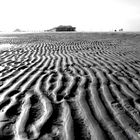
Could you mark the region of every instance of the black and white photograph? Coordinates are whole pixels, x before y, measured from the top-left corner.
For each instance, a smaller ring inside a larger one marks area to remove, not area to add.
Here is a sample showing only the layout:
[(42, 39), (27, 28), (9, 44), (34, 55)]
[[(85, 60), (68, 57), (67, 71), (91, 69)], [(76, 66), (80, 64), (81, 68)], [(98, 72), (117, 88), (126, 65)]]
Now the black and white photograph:
[(140, 0), (0, 0), (0, 140), (140, 140)]

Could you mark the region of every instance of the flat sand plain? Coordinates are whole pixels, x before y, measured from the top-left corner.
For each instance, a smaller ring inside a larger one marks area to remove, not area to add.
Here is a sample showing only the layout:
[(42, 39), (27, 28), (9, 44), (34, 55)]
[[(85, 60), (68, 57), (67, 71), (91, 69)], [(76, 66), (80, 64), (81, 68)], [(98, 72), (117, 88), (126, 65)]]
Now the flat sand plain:
[(41, 33), (33, 34), (28, 34), (0, 35), (0, 140), (140, 140), (140, 33)]

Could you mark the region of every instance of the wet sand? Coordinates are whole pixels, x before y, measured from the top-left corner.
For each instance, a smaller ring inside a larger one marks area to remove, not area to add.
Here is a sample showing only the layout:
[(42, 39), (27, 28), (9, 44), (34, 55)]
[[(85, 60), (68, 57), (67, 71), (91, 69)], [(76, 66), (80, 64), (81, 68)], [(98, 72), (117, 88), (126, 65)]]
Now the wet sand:
[[(0, 140), (139, 140), (140, 138), (140, 33), (39, 33), (37, 34), (25, 34), (3, 35), (4, 39), (0, 34)], [(2, 46), (6, 46), (6, 44), (10, 44), (9, 46), (2, 48)]]

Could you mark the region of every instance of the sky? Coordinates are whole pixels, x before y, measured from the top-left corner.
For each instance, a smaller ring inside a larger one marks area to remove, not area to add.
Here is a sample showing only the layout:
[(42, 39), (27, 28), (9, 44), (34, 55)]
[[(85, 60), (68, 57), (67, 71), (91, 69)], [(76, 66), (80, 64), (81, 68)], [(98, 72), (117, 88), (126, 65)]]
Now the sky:
[(45, 30), (61, 25), (71, 25), (76, 27), (77, 31), (113, 31), (116, 29), (118, 30), (122, 28), (126, 31), (140, 31), (140, 0), (0, 0), (0, 31), (12, 31), (18, 28), (22, 30), (31, 31), (38, 31)]

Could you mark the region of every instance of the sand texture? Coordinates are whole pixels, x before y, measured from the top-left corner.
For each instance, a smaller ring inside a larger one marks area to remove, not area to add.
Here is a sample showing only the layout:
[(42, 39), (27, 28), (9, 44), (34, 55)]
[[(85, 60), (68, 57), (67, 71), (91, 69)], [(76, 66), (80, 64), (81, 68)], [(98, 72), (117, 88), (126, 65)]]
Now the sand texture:
[(140, 140), (140, 34), (136, 33), (39, 33), (29, 34), (0, 35), (0, 140)]

